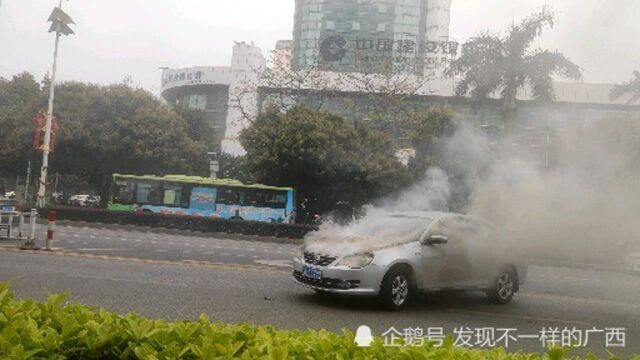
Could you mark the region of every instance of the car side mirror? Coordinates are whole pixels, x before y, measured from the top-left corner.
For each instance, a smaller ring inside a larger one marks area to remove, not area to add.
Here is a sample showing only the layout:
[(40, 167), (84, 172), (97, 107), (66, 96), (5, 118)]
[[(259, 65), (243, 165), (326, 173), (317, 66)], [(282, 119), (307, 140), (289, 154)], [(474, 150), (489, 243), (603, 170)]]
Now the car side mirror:
[(447, 237), (443, 235), (431, 235), (423, 241), (423, 244), (427, 246), (443, 245), (448, 243), (448, 237)]

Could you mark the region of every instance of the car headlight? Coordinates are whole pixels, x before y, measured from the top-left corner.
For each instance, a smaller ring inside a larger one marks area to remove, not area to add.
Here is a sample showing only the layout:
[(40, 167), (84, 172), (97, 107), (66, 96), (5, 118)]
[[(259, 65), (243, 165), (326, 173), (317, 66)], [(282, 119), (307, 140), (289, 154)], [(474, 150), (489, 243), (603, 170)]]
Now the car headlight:
[(357, 269), (365, 267), (369, 265), (374, 260), (374, 255), (369, 253), (360, 254), (343, 257), (336, 265), (346, 266), (352, 269)]

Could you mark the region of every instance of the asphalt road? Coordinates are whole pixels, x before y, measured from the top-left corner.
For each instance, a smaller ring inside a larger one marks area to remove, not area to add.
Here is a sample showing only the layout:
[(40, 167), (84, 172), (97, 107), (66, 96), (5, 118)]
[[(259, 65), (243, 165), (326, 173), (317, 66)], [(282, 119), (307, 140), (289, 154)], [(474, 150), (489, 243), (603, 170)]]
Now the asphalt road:
[[(291, 243), (296, 240), (269, 238), (260, 238), (260, 241), (255, 241), (256, 237), (231, 234), (212, 234), (164, 229), (127, 226), (74, 223), (57, 225), (53, 245), (56, 252), (115, 257), (148, 259), (163, 261), (224, 263), (248, 265), (264, 265), (288, 267), (291, 259), (299, 246)], [(41, 235), (40, 239), (44, 238), (47, 228), (43, 225), (38, 225), (37, 233)], [(0, 244), (10, 245), (20, 243), (16, 241), (5, 241)], [(44, 248), (44, 243), (41, 239), (36, 245)]]
[[(504, 307), (489, 304), (482, 294), (425, 294), (402, 313), (389, 313), (380, 308), (375, 300), (364, 298), (326, 298), (292, 283), (287, 264), (296, 250), (297, 245), (206, 235), (114, 227), (59, 226), (57, 230), (56, 253), (19, 252), (10, 248), (11, 242), (0, 241), (0, 281), (10, 281), (18, 297), (44, 299), (47, 294), (68, 291), (72, 293), (72, 300), (122, 313), (133, 311), (147, 316), (171, 319), (194, 319), (204, 312), (214, 321), (273, 324), (286, 329), (325, 328), (336, 331), (347, 328), (353, 331), (360, 325), (369, 325), (378, 336), (392, 327), (402, 332), (407, 328), (442, 329), (448, 334), (461, 329), (461, 334), (483, 328), (513, 329), (510, 334), (516, 336), (509, 345), (510, 350), (542, 351), (540, 333), (543, 327), (551, 337), (555, 328), (572, 330), (574, 335), (585, 335), (591, 329), (588, 345), (575, 353), (582, 353), (591, 350), (603, 355), (606, 333), (595, 331), (607, 328), (625, 328), (625, 348), (612, 347), (608, 350), (623, 356), (640, 352), (640, 277), (616, 272), (544, 266), (531, 266), (528, 281), (512, 303)], [(476, 344), (479, 340), (474, 333), (469, 343)]]

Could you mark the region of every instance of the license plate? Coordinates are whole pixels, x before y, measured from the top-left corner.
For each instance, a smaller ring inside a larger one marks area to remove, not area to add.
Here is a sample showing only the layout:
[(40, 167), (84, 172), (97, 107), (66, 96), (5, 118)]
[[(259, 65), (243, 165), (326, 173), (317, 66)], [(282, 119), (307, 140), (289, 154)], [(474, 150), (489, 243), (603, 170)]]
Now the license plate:
[(306, 266), (304, 266), (303, 269), (303, 276), (304, 276), (310, 279), (317, 280), (321, 280), (322, 276), (322, 271), (319, 269)]

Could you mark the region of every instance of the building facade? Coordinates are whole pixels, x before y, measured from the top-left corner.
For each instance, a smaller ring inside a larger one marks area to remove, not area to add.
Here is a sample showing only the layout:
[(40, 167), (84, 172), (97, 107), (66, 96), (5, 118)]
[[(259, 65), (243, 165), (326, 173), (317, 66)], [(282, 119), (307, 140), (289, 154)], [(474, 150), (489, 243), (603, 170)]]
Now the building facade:
[[(430, 107), (444, 105), (453, 109), (457, 117), (470, 121), (491, 132), (499, 126), (501, 120), (499, 101), (489, 100), (479, 105), (467, 99), (454, 96), (454, 79), (442, 77), (442, 71), (457, 54), (459, 45), (449, 38), (451, 0), (296, 0), (295, 22), (292, 40), (279, 40), (273, 53), (273, 66), (267, 70), (267, 61), (258, 47), (244, 42), (235, 43), (230, 65), (168, 69), (163, 71), (161, 96), (172, 105), (204, 110), (208, 122), (214, 131), (211, 149), (235, 155), (245, 154), (238, 140), (239, 135), (268, 103), (290, 106), (300, 103), (351, 119), (369, 120), (381, 116), (389, 118), (406, 112), (425, 111)], [(627, 120), (640, 117), (640, 103), (626, 105), (627, 97), (612, 102), (608, 95), (613, 85), (599, 85), (576, 83), (555, 83), (556, 102), (552, 106), (533, 101), (530, 89), (524, 89), (519, 95), (518, 123), (524, 124), (526, 137), (537, 139), (526, 146), (536, 147), (546, 139), (550, 128), (565, 128), (563, 121), (570, 118), (573, 124), (582, 124), (600, 119)], [(547, 119), (536, 124), (528, 123), (531, 119)], [(396, 89), (397, 94), (384, 93), (390, 87)]]
[(315, 68), (324, 71), (380, 73), (387, 72), (402, 72), (414, 74), (419, 76), (428, 75), (432, 76), (442, 57), (449, 58), (457, 52), (458, 44), (449, 40), (450, 0), (296, 0), (295, 18), (293, 36), (293, 66), (297, 69)]
[(211, 151), (225, 151), (233, 153), (242, 152), (238, 148), (237, 137), (242, 129), (247, 126), (246, 118), (254, 115), (245, 113), (251, 109), (257, 109), (256, 86), (260, 76), (266, 67), (266, 61), (260, 48), (244, 42), (238, 42), (233, 46), (231, 66), (210, 66), (169, 69), (164, 69), (162, 76), (161, 96), (172, 106), (204, 110), (205, 119), (213, 131)]

